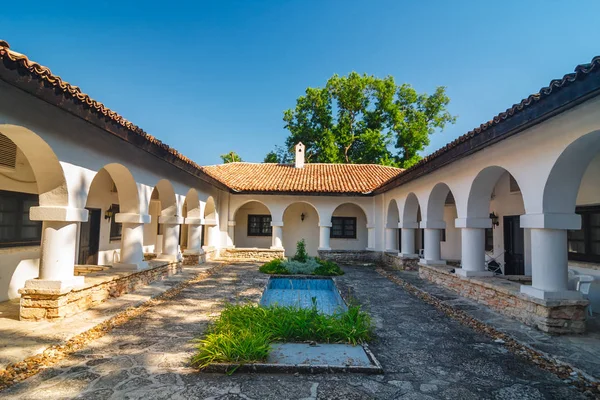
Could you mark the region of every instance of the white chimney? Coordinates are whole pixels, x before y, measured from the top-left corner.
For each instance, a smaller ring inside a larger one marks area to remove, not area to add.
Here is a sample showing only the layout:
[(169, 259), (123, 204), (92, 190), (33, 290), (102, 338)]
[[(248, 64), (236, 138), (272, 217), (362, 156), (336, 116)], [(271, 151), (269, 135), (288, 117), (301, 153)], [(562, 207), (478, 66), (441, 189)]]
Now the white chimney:
[(304, 167), (305, 157), (304, 155), (305, 147), (300, 141), (295, 147), (295, 168), (302, 168)]

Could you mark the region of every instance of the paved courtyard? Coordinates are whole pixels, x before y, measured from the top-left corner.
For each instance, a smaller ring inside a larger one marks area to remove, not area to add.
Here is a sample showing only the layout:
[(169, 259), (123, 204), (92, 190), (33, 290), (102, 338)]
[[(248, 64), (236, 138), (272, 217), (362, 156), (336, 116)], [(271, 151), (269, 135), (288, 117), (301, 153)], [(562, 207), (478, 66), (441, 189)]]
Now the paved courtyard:
[(386, 372), (382, 375), (334, 374), (315, 375), (253, 374), (235, 374), (231, 376), (201, 373), (189, 367), (188, 362), (194, 351), (192, 339), (202, 334), (210, 319), (217, 314), (224, 301), (258, 301), (267, 278), (258, 272), (256, 264), (234, 264), (205, 279), (190, 286), (175, 297), (159, 304), (140, 316), (129, 321), (58, 364), (14, 386), (0, 394), (3, 399), (193, 399), (472, 399), (573, 399), (584, 398), (579, 392), (553, 375), (510, 353), (501, 345), (448, 317), (432, 306), (420, 300), (368, 267), (345, 268), (347, 274), (337, 279), (340, 290), (355, 297), (373, 317), (376, 327), (376, 339), (370, 346)]

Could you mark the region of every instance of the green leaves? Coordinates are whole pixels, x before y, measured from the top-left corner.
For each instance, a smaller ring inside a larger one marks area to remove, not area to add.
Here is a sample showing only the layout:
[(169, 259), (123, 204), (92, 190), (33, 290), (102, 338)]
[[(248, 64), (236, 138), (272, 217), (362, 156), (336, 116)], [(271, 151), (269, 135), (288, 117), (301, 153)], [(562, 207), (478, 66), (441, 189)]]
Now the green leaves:
[(437, 130), (443, 130), (448, 123), (454, 123), (456, 118), (446, 110), (450, 100), (446, 94), (444, 87), (438, 87), (433, 95), (419, 94), (408, 84), (396, 85), (393, 77), (377, 78), (373, 76), (352, 72), (346, 76), (333, 75), (323, 88), (307, 88), (305, 94), (297, 99), (295, 108), (284, 111), (285, 128), (291, 132), (285, 143), (288, 157), (292, 158), (294, 145), (302, 141), (306, 146), (305, 156), (307, 162), (338, 163), (371, 163), (407, 167), (420, 160), (418, 152), (423, 150), (429, 143), (429, 136)]
[(221, 159), (222, 159), (223, 163), (240, 162), (242, 162), (243, 161), (240, 156), (236, 153), (232, 151), (231, 152), (226, 154), (220, 155)]

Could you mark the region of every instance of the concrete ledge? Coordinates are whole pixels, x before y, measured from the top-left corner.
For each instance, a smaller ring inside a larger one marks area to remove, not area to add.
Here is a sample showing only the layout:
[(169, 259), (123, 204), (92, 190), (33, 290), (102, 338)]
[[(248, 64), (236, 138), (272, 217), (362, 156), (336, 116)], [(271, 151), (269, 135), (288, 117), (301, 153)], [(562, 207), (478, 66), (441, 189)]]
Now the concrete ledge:
[(584, 333), (586, 326), (586, 308), (589, 304), (588, 300), (550, 299), (540, 299), (529, 296), (520, 292), (521, 287), (520, 283), (497, 277), (463, 277), (451, 272), (452, 267), (444, 266), (432, 266), (419, 264), (419, 276), (432, 282), (452, 290), (464, 297), (472, 299), (508, 316), (548, 333), (561, 334)]
[(284, 258), (284, 249), (275, 249), (253, 248), (227, 248), (220, 251), (219, 257), (225, 259), (253, 260), (260, 261), (268, 261), (279, 258)]
[(20, 308), (20, 320), (27, 321), (49, 320), (54, 321), (68, 317), (95, 306), (110, 298), (119, 297), (151, 282), (174, 274), (181, 271), (181, 265), (177, 263), (172, 264), (162, 263), (155, 263), (155, 267), (146, 270), (133, 272), (114, 270), (101, 271), (86, 276), (83, 287), (63, 292), (53, 292), (43, 289), (24, 288), (21, 293)]
[(349, 263), (353, 262), (366, 263), (373, 263), (380, 262), (382, 258), (382, 253), (370, 250), (318, 250), (318, 257), (325, 260), (329, 260), (340, 263)]

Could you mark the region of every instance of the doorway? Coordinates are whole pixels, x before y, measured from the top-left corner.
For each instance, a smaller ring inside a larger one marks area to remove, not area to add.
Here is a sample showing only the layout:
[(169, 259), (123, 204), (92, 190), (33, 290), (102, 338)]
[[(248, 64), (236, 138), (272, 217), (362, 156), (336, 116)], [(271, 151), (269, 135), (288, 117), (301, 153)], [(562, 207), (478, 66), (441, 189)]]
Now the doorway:
[(504, 243), (505, 251), (504, 255), (505, 267), (505, 275), (524, 275), (525, 271), (524, 266), (524, 229), (520, 227), (520, 216), (504, 216)]
[(88, 209), (89, 213), (87, 222), (82, 222), (80, 228), (79, 248), (78, 255), (78, 264), (83, 265), (98, 265), (98, 257), (100, 233), (101, 217), (101, 209)]

